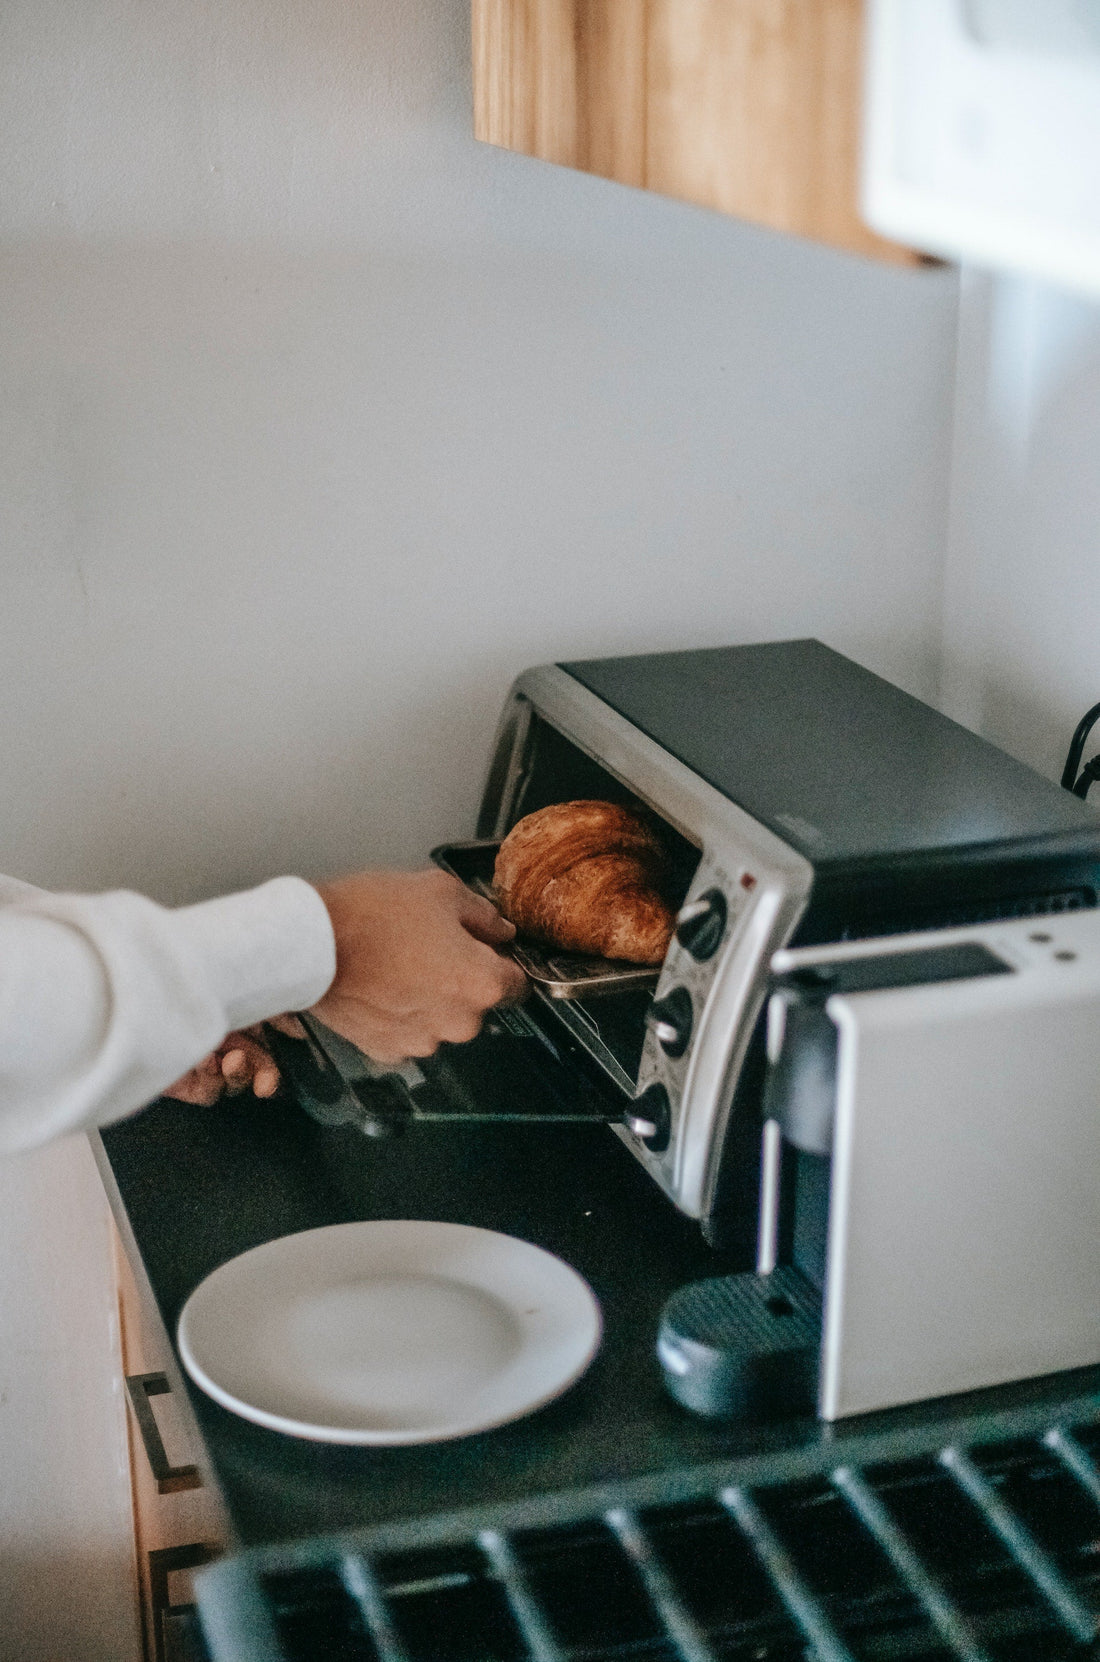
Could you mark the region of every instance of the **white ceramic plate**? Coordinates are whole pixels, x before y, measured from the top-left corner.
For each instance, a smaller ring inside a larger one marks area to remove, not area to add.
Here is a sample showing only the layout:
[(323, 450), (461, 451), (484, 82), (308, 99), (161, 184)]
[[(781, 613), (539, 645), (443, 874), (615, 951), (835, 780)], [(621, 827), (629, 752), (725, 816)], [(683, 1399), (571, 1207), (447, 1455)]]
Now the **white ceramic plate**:
[(181, 1314), (178, 1334), (181, 1360), (196, 1383), (223, 1406), (258, 1424), (301, 1437), (342, 1444), (400, 1445), (451, 1439), (504, 1424), (549, 1402), (580, 1377), (599, 1347), (602, 1328), (600, 1308), (588, 1284), (563, 1261), (528, 1242), (480, 1228), (440, 1222), (368, 1221), (326, 1227), (276, 1239), (219, 1266), (189, 1297)]

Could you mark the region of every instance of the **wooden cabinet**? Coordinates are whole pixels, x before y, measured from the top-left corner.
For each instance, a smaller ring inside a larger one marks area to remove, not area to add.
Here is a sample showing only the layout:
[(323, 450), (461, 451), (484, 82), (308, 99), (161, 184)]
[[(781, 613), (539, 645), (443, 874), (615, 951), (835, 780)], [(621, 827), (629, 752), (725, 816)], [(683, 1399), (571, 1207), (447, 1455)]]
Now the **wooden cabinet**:
[(862, 0), (473, 0), (475, 136), (493, 144), (680, 198), (772, 227), (899, 263), (915, 263), (921, 256), (878, 237), (863, 224), (857, 212), (857, 174), (862, 72)]
[(145, 1662), (170, 1662), (184, 1653), (174, 1637), (184, 1631), (190, 1618), (189, 1572), (216, 1557), (224, 1549), (227, 1533), (218, 1500), (204, 1478), (196, 1460), (197, 1440), (185, 1399), (172, 1386), (176, 1364), (149, 1294), (140, 1287), (117, 1234), (113, 1232), (119, 1304), (122, 1363), (129, 1401), (128, 1424), (136, 1570)]

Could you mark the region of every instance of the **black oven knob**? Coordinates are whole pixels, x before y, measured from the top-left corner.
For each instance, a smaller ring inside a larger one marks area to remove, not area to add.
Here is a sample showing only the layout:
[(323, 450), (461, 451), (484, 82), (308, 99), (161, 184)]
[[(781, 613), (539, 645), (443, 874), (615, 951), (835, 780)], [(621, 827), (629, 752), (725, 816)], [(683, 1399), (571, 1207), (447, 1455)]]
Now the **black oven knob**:
[(633, 1134), (654, 1152), (661, 1152), (668, 1146), (671, 1132), (671, 1111), (668, 1091), (661, 1083), (653, 1083), (624, 1112), (624, 1121)]
[(721, 889), (713, 888), (679, 910), (675, 934), (677, 941), (697, 960), (708, 960), (717, 950), (723, 938), (727, 922), (727, 903)]
[(675, 1059), (684, 1055), (690, 1039), (693, 1023), (693, 1006), (690, 992), (685, 987), (675, 987), (668, 994), (654, 1001), (650, 1008), (649, 1017), (656, 1038), (661, 1047), (669, 1057)]

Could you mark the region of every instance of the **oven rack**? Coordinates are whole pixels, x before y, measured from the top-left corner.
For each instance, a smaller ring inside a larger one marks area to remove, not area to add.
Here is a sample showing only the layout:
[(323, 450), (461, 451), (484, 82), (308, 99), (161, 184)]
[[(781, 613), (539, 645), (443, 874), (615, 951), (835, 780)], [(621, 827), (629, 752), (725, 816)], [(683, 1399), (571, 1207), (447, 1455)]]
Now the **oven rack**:
[(942, 1424), (920, 1432), (870, 1435), (635, 1480), (604, 1491), (550, 1497), (252, 1551), (203, 1571), (199, 1579), (199, 1604), (213, 1662), (680, 1662), (1059, 1662), (1100, 1655), (1100, 1401), (1094, 1397), (1054, 1416), (1027, 1408), (976, 1429)]

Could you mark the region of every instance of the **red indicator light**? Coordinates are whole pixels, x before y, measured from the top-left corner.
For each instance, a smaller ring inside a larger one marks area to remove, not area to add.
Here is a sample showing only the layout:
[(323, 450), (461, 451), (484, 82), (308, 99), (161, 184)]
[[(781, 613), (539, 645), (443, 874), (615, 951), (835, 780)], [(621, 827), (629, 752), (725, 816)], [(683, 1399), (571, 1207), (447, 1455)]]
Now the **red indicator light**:
[(753, 890), (756, 886), (757, 880), (752, 874), (745, 872), (740, 875), (740, 885), (744, 890), (749, 891)]

